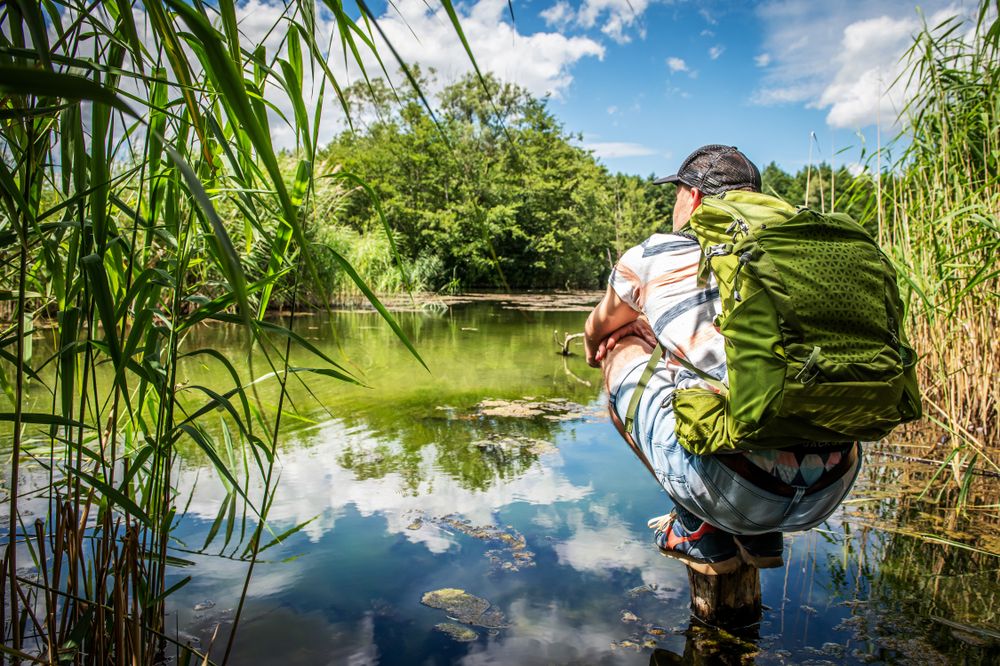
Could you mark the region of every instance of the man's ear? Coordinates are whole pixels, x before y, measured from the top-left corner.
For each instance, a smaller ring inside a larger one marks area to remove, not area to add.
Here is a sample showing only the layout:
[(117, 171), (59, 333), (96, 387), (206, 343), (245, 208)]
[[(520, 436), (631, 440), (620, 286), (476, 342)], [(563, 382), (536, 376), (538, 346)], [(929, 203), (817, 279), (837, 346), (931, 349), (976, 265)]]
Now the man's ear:
[(701, 205), (704, 195), (704, 194), (700, 189), (696, 188), (691, 188), (692, 204), (692, 210), (696, 208)]

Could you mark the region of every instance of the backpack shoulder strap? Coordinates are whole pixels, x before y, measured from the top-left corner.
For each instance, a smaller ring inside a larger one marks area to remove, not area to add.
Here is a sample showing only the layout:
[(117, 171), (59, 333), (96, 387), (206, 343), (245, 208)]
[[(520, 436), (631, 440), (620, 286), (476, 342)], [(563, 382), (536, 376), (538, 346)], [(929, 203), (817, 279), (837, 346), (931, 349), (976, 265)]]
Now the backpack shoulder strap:
[(662, 358), (663, 353), (663, 349), (662, 345), (658, 344), (653, 350), (649, 360), (633, 392), (626, 412), (625, 423), (625, 429), (628, 434), (632, 434), (635, 414), (637, 410), (639, 402), (644, 391), (655, 370), (656, 366)]
[(627, 433), (632, 434), (635, 414), (641, 397), (659, 362), (666, 352), (681, 365), (696, 375), (710, 386), (714, 388), (724, 396), (728, 395), (729, 389), (723, 382), (701, 370), (679, 355), (667, 349), (661, 344), (657, 343), (633, 392), (627, 409), (624, 426)]

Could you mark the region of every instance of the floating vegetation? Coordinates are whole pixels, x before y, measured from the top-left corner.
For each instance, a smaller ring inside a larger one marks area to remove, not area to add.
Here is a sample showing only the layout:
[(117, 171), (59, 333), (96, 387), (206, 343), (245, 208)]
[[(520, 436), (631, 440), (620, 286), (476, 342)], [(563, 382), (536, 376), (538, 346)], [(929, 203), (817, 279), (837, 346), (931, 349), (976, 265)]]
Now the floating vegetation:
[(472, 442), (474, 446), (481, 448), (488, 452), (502, 452), (507, 453), (524, 451), (536, 455), (543, 455), (557, 451), (555, 444), (548, 441), (517, 435), (504, 435), (497, 433), (491, 433), (483, 439)]
[(655, 594), (658, 588), (657, 584), (645, 584), (640, 586), (634, 587), (627, 591), (627, 597), (632, 599), (647, 595)]
[(421, 603), (427, 606), (445, 611), (449, 618), (465, 624), (491, 629), (497, 629), (506, 627), (506, 618), (500, 610), (493, 608), (491, 602), (456, 588), (444, 588), (439, 590), (427, 592), (422, 596)]
[(479, 636), (477, 632), (471, 628), (452, 623), (441, 623), (434, 625), (434, 629), (445, 634), (457, 642), (470, 642), (476, 640)]
[[(443, 312), (455, 306), (476, 303), (499, 303), (502, 309), (510, 310), (546, 312), (577, 312), (588, 313), (600, 300), (604, 291), (577, 290), (573, 291), (549, 293), (515, 293), (517, 294), (470, 292), (454, 295), (425, 293), (405, 294), (388, 294), (382, 297), (383, 304), (389, 309), (395, 311), (420, 311), (433, 308)], [(362, 308), (373, 309), (372, 305), (366, 300), (350, 294), (340, 294), (336, 305), (352, 311)]]
[[(624, 639), (610, 642), (611, 649), (625, 649), (638, 651), (644, 649), (656, 649), (661, 639), (671, 633), (664, 627), (643, 621), (637, 614), (628, 609), (622, 609), (620, 613), (620, 619), (622, 623), (632, 625), (634, 631)], [(649, 590), (648, 585), (639, 587)], [(636, 590), (641, 588), (632, 588)]]
[(503, 545), (498, 548), (494, 548), (486, 551), (485, 555), (497, 571), (516, 572), (521, 568), (535, 566), (534, 553), (526, 549), (526, 541), (523, 535), (511, 527), (487, 526), (475, 525), (469, 520), (453, 515), (433, 519), (433, 521), (446, 529), (454, 530), (471, 537), (487, 542), (497, 542)]
[(596, 414), (593, 410), (589, 410), (583, 405), (561, 398), (555, 398), (547, 400), (539, 400), (532, 396), (527, 396), (520, 399), (509, 400), (491, 399), (481, 401), (477, 406), (477, 413), (482, 416), (488, 416), (510, 418), (543, 418), (556, 421), (577, 419)]

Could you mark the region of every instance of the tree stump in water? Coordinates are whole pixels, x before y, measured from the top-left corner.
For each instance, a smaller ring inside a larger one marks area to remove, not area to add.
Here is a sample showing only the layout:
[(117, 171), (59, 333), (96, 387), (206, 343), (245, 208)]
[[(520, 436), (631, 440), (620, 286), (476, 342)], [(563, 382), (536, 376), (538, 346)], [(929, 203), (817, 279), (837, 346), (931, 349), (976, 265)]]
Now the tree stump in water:
[(702, 574), (688, 568), (692, 613), (699, 620), (709, 625), (727, 628), (744, 627), (760, 621), (762, 609), (759, 568), (742, 563), (740, 568), (730, 574), (710, 575)]

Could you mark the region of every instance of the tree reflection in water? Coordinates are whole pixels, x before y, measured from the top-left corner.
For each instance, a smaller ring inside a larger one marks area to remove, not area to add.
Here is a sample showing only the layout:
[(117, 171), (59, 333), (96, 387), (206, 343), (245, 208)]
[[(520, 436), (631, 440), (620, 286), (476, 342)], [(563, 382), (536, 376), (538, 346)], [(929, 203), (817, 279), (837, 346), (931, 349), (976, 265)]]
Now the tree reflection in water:
[[(282, 481), (270, 515), (274, 534), (304, 526), (269, 549), (255, 577), (236, 657), (238, 663), (320, 664), (328, 660), (388, 664), (479, 662), (508, 663), (805, 663), (1000, 663), (1000, 532), (995, 479), (977, 481), (967, 496), (981, 508), (958, 516), (956, 491), (914, 500), (936, 468), (906, 463), (870, 447), (862, 477), (847, 504), (821, 528), (786, 539), (786, 567), (761, 575), (765, 612), (757, 634), (731, 638), (690, 624), (684, 565), (660, 556), (650, 542), (645, 519), (669, 509), (668, 500), (603, 417), (599, 375), (578, 356), (560, 357), (551, 332), (580, 330), (583, 312), (522, 312), (480, 304), (442, 314), (402, 314), (401, 322), (432, 369), (426, 373), (370, 314), (305, 317), (301, 328), (317, 346), (362, 374), (372, 389), (321, 381), (289, 384), (297, 419), (289, 418), (278, 458)], [(239, 524), (228, 545), (199, 550), (229, 495), (194, 450), (183, 450), (175, 481), (178, 501), (187, 510), (177, 531), (176, 553), (195, 565), (171, 574), (193, 580), (170, 599), (176, 625), (208, 643), (217, 622), (223, 622), (217, 642), (224, 643), (227, 609), (243, 572)], [(466, 644), (433, 630), (442, 617), (418, 603), (425, 592), (443, 588), (461, 588), (497, 604), (510, 625)], [(564, 399), (586, 406), (588, 412), (574, 419), (511, 418), (484, 413), (482, 401), (527, 399)], [(534, 566), (497, 568), (488, 554), (505, 533), (524, 547)], [(235, 360), (240, 343), (219, 326), (192, 333)], [(179, 376), (213, 388), (212, 370), (192, 362)], [(274, 385), (263, 381), (257, 388), (266, 405)], [(217, 613), (192, 611), (207, 598)]]

